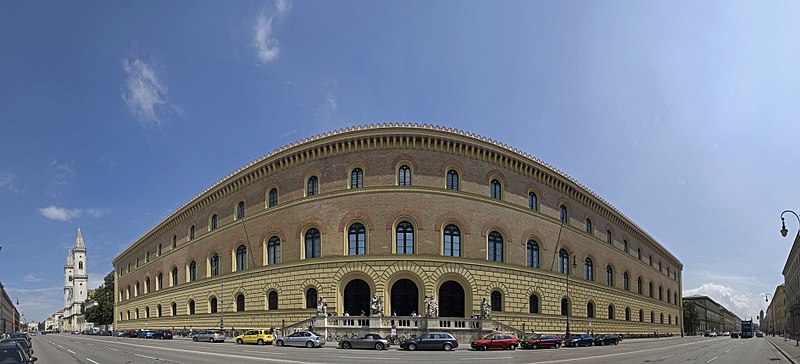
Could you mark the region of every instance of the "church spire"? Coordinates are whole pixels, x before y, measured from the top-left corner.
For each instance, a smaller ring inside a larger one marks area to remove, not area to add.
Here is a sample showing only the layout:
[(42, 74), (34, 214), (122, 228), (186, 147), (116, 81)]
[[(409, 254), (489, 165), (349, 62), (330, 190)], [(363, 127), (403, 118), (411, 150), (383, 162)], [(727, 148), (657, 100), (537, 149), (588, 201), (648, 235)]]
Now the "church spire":
[(70, 267), (74, 265), (73, 260), (73, 252), (71, 248), (69, 250), (68, 248), (68, 253), (66, 262), (66, 266)]
[(80, 227), (78, 227), (77, 235), (75, 243), (75, 250), (86, 250)]

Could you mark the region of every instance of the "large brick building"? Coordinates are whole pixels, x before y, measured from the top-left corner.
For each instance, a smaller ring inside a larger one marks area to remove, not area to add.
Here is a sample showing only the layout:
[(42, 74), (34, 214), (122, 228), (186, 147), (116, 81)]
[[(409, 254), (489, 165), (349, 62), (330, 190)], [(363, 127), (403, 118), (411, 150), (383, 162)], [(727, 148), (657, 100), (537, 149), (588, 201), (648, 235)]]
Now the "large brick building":
[(424, 312), (428, 298), (437, 299), (440, 317), (469, 318), (480, 314), (482, 298), (491, 305), (493, 320), (542, 332), (564, 332), (568, 316), (573, 331), (636, 333), (681, 333), (681, 262), (642, 229), (600, 197), (560, 171), (524, 153), (500, 143), (468, 133), (438, 127), (394, 124), (351, 128), (318, 136), (276, 150), (226, 177), (191, 200), (151, 229), (114, 259), (116, 287), (115, 328), (164, 327), (220, 327), (242, 328), (280, 326), (316, 315), (318, 299), (325, 298), (329, 311), (353, 316), (369, 312), (370, 300), (376, 295), (384, 302), (385, 314), (403, 316)]

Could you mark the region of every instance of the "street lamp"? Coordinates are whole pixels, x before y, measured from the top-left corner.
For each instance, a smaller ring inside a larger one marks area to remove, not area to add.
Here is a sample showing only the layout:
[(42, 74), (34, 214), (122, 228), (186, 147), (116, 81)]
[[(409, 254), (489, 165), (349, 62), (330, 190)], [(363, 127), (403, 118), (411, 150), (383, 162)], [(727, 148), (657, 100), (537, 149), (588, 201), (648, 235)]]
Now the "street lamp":
[[(796, 335), (798, 331), (798, 320), (796, 307), (798, 302), (796, 298), (794, 298), (792, 303), (789, 315), (788, 326), (789, 324), (789, 331), (792, 335)], [(786, 237), (788, 233), (788, 230), (785, 225), (785, 221), (783, 216), (787, 213), (793, 214), (797, 219), (799, 226), (800, 224), (800, 216), (795, 212), (791, 210), (785, 210), (780, 215), (782, 223), (782, 227), (780, 232), (783, 237)], [(790, 283), (788, 291), (795, 291), (796, 286)], [(795, 239), (796, 242), (800, 236), (800, 230), (797, 231), (798, 238)], [(796, 342), (800, 346), (800, 340)]]
[[(770, 327), (772, 334), (773, 338), (775, 335), (775, 327), (774, 312), (776, 308), (777, 307), (773, 307), (775, 308), (768, 310), (771, 311), (770, 326), (772, 327)], [(765, 297), (765, 302), (769, 302), (769, 298), (770, 296), (775, 297), (767, 293), (764, 293)], [(785, 231), (785, 225), (784, 227), (783, 231), (784, 229)]]
[(569, 289), (569, 279), (571, 272), (569, 265), (569, 255), (571, 255), (573, 259), (572, 266), (574, 270), (577, 266), (576, 261), (576, 253), (572, 253), (567, 255), (566, 274), (566, 280), (567, 306), (566, 329), (566, 340), (569, 340), (570, 330), (570, 320), (569, 322), (570, 316), (571, 306), (572, 302), (570, 302)]

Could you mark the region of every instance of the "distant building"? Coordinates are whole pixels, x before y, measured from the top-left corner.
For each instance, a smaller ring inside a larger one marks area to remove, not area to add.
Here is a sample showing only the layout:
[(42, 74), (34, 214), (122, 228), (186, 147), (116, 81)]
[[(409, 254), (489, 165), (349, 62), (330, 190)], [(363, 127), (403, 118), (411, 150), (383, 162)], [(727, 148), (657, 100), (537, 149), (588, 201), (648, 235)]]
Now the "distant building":
[(10, 297), (9, 297), (1, 282), (0, 284), (0, 333), (13, 332), (18, 325), (18, 315), (15, 315), (16, 309)]
[(61, 328), (68, 331), (75, 330), (81, 331), (86, 328), (82, 306), (87, 299), (88, 293), (88, 279), (86, 263), (86, 249), (80, 228), (77, 232), (76, 242), (73, 248), (68, 250), (67, 260), (64, 269), (64, 308)]
[(796, 335), (800, 334), (800, 231), (796, 236), (790, 252), (783, 270), (785, 289), (784, 293), (786, 298), (785, 304), (787, 315), (787, 320), (788, 330), (790, 335)]
[(706, 330), (720, 332), (741, 330), (741, 319), (735, 314), (709, 297), (702, 295), (683, 296), (683, 302), (694, 302), (695, 308), (700, 324), (697, 333), (701, 333)]
[(777, 335), (784, 333), (787, 328), (787, 307), (786, 303), (787, 297), (785, 293), (785, 285), (783, 284), (777, 286), (773, 294), (764, 318), (763, 320), (764, 324), (763, 330), (770, 334), (774, 333)]

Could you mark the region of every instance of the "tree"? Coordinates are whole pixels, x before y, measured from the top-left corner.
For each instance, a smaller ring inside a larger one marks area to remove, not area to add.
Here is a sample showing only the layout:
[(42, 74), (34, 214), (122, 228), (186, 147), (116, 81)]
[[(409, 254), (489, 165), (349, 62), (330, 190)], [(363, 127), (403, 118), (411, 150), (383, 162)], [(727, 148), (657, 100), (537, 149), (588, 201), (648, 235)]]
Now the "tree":
[(108, 325), (113, 323), (114, 297), (114, 273), (112, 270), (104, 279), (104, 283), (93, 292), (92, 298), (97, 304), (94, 306), (84, 310), (87, 322), (92, 322), (96, 325)]
[(700, 322), (695, 306), (694, 302), (690, 301), (683, 301), (683, 310), (684, 330), (687, 335), (696, 335), (696, 331), (700, 326)]

